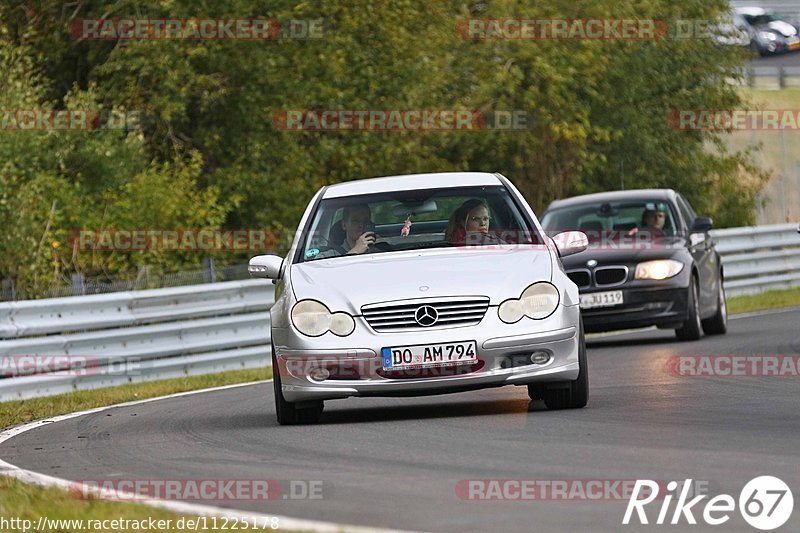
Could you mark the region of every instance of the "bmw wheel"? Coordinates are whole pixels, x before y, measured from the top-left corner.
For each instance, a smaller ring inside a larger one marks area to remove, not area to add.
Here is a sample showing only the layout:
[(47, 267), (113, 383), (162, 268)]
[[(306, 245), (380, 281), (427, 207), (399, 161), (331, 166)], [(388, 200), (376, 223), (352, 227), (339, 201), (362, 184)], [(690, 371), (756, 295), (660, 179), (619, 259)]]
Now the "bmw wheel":
[(699, 307), (698, 282), (696, 277), (692, 276), (690, 286), (688, 291), (687, 306), (687, 318), (682, 327), (675, 330), (677, 338), (684, 341), (690, 341), (699, 340), (702, 335), (702, 328)]
[(717, 309), (716, 313), (711, 317), (702, 321), (703, 331), (709, 335), (716, 335), (725, 334), (727, 331), (727, 316), (726, 299), (722, 279), (722, 275), (720, 272), (718, 284), (719, 285)]

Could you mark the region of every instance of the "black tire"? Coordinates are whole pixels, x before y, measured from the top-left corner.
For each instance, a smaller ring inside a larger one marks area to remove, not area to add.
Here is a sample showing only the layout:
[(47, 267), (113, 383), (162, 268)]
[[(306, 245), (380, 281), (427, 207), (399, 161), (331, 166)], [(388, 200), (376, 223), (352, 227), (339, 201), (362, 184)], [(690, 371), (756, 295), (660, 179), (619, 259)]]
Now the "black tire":
[(721, 335), (727, 333), (727, 314), (726, 299), (722, 279), (722, 274), (719, 274), (719, 286), (717, 308), (716, 313), (711, 317), (702, 321), (702, 327), (705, 334), (710, 335)]
[(324, 406), (322, 401), (310, 403), (310, 405), (299, 408), (295, 403), (286, 401), (282, 393), (280, 373), (273, 347), (272, 359), (273, 371), (273, 386), (277, 421), (281, 425), (312, 424), (317, 423), (321, 416)]
[(579, 374), (577, 380), (550, 384), (546, 383), (528, 384), (528, 393), (531, 400), (542, 399), (548, 408), (553, 410), (582, 408), (587, 405), (589, 388), (588, 381), (588, 368), (585, 342), (582, 319), (580, 325), (578, 357), (579, 361)]
[(688, 291), (687, 302), (688, 313), (687, 318), (682, 327), (676, 329), (675, 332), (678, 339), (684, 341), (692, 341), (699, 340), (702, 335), (702, 327), (699, 308), (698, 282), (696, 276), (693, 275), (691, 281)]

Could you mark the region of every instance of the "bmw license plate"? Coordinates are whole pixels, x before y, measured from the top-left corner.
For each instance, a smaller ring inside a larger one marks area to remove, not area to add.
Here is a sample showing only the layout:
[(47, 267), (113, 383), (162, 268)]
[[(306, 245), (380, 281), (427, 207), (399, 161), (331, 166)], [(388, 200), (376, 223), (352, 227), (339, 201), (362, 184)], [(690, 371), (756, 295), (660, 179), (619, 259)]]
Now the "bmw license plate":
[(580, 294), (580, 307), (583, 309), (602, 307), (609, 307), (623, 304), (623, 291), (607, 291), (605, 292), (600, 292), (584, 294)]
[(385, 347), (381, 349), (382, 361), (384, 370), (433, 367), (449, 366), (461, 363), (472, 363), (477, 361), (477, 345), (475, 341), (463, 341), (459, 342), (395, 347)]

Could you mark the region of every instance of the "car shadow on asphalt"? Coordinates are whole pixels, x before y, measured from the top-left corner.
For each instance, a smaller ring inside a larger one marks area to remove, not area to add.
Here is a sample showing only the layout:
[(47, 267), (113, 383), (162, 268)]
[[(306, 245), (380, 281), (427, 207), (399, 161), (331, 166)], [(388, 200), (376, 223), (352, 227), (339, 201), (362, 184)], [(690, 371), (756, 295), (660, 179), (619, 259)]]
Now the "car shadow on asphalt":
[(599, 348), (631, 346), (656, 345), (671, 344), (679, 345), (688, 344), (692, 344), (677, 339), (673, 333), (668, 336), (663, 336), (637, 337), (633, 338), (627, 337), (626, 338), (612, 337), (587, 338), (586, 342), (587, 350), (594, 347)]
[[(525, 398), (488, 401), (469, 401), (465, 402), (436, 404), (434, 398), (429, 405), (412, 405), (369, 407), (362, 407), (326, 409), (323, 413), (319, 424), (342, 424), (388, 422), (394, 422), (406, 420), (423, 420), (483, 416), (494, 416), (506, 414), (518, 414), (536, 411), (548, 411), (542, 401), (531, 401)], [(269, 425), (278, 425), (273, 416)]]

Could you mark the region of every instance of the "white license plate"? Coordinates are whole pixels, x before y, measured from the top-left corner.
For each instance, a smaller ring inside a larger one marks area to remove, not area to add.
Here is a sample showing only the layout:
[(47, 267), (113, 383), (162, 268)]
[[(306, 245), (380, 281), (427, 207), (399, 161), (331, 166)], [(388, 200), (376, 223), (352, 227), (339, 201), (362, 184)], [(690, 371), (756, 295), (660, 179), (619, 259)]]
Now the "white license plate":
[(461, 363), (471, 363), (477, 361), (477, 345), (475, 341), (464, 341), (460, 342), (394, 347), (386, 347), (381, 349), (382, 361), (384, 370), (434, 367), (449, 366)]
[(583, 309), (614, 306), (623, 304), (623, 291), (608, 291), (606, 292), (602, 292), (583, 294), (580, 295), (580, 307)]

